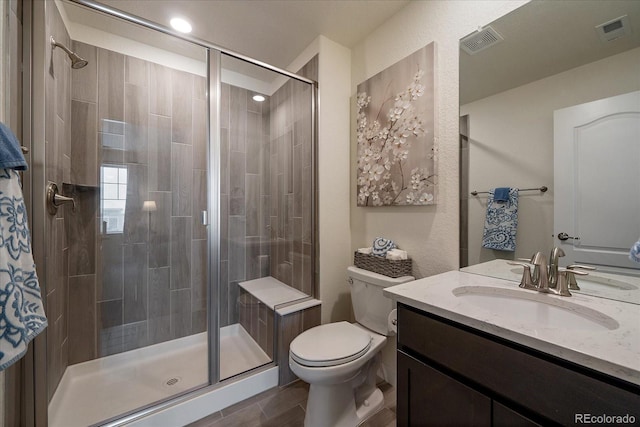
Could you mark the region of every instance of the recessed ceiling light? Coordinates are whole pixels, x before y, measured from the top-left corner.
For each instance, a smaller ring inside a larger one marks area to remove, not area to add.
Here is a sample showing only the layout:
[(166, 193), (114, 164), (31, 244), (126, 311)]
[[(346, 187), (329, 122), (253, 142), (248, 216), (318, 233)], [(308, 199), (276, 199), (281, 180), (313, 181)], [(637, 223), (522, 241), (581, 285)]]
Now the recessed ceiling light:
[(184, 33), (189, 33), (192, 31), (192, 27), (190, 23), (184, 19), (182, 18), (175, 17), (170, 20), (170, 23), (173, 28), (178, 31)]
[(262, 95), (257, 94), (253, 96), (253, 100), (257, 102), (261, 102), (265, 101), (266, 98)]

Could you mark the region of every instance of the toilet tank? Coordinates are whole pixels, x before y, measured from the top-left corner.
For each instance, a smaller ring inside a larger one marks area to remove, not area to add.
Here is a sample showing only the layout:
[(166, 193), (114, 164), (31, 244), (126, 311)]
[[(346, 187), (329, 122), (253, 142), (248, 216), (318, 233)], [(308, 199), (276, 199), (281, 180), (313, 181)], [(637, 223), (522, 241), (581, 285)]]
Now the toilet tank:
[(356, 321), (360, 324), (375, 332), (387, 336), (389, 332), (387, 325), (388, 316), (393, 308), (393, 301), (383, 295), (383, 288), (400, 284), (414, 280), (414, 276), (405, 276), (397, 278), (392, 278), (353, 266), (349, 266), (348, 273), (352, 303)]

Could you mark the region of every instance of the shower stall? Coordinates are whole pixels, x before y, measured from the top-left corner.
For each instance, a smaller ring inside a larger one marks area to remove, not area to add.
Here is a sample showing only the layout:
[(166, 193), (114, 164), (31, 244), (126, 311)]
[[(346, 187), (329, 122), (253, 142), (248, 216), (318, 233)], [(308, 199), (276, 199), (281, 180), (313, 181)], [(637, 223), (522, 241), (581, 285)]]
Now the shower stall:
[[(206, 397), (218, 393), (210, 408), (212, 412), (288, 378), (278, 373), (278, 360), (286, 355), (282, 329), (291, 313), (317, 308), (315, 281), (315, 117), (317, 56), (294, 75), (200, 40), (178, 35), (158, 25), (90, 1), (26, 1), (33, 45), (30, 87), (32, 235), (49, 325), (43, 338), (36, 340), (33, 358), (35, 426), (63, 426), (114, 425), (139, 421), (161, 410), (175, 423), (206, 415)], [(184, 419), (174, 411), (197, 401)]]

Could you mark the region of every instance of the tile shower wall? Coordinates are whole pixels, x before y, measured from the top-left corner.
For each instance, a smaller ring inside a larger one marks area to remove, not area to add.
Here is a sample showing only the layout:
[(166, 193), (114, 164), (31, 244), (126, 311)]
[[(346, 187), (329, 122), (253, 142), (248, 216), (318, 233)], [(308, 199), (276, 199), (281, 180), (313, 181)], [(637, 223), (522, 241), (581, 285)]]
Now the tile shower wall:
[(221, 231), (220, 254), (221, 263), (220, 310), (220, 327), (239, 322), (238, 302), (239, 296), (238, 282), (268, 276), (269, 272), (268, 262), (271, 250), (270, 244), (265, 243), (268, 220), (264, 213), (271, 204), (270, 192), (265, 191), (264, 181), (268, 176), (268, 166), (263, 159), (269, 159), (269, 102), (257, 102), (252, 99), (253, 92), (223, 83), (221, 89), (221, 172), (220, 206), (221, 212)]
[[(75, 197), (78, 202), (77, 212), (67, 213), (65, 220), (68, 249), (70, 340), (69, 364), (76, 363), (206, 331), (207, 270), (206, 229), (200, 222), (200, 212), (206, 209), (206, 109), (205, 78), (79, 42), (73, 42), (72, 49), (89, 61), (89, 66), (74, 72), (71, 84), (71, 117), (73, 125), (71, 135), (70, 175), (65, 178), (65, 192)], [(107, 194), (102, 169), (106, 167), (120, 174), (119, 196), (124, 202), (124, 216), (113, 225), (101, 209), (101, 198)]]
[[(45, 259), (46, 271), (45, 277), (40, 277), (43, 292), (46, 296), (45, 307), (49, 325), (46, 330), (47, 346), (47, 372), (48, 396), (50, 400), (68, 364), (72, 347), (68, 332), (68, 325), (72, 324), (69, 319), (68, 281), (68, 264), (69, 254), (68, 241), (65, 235), (65, 218), (69, 212), (66, 207), (58, 210), (57, 215), (47, 215), (45, 226), (46, 255)], [(60, 184), (65, 179), (69, 179), (71, 171), (71, 148), (69, 142), (71, 138), (71, 107), (70, 90), (71, 72), (70, 59), (59, 49), (53, 51), (46, 49), (46, 62), (49, 66), (46, 74), (45, 87), (45, 152), (46, 156), (45, 169), (45, 179)], [(70, 39), (57, 8), (53, 2), (45, 2), (45, 35), (51, 35), (58, 41), (68, 46)]]
[[(306, 84), (289, 80), (263, 103), (253, 101), (251, 91), (226, 84), (222, 84), (221, 115), (221, 293), (220, 326), (238, 323), (241, 315), (247, 320), (252, 315), (239, 313), (239, 309), (250, 305), (239, 302), (238, 282), (267, 276), (271, 276), (309, 295), (315, 295), (312, 267), (312, 179), (311, 88)], [(299, 72), (310, 78), (317, 78), (317, 56)], [(256, 342), (264, 341), (262, 335), (255, 335)]]

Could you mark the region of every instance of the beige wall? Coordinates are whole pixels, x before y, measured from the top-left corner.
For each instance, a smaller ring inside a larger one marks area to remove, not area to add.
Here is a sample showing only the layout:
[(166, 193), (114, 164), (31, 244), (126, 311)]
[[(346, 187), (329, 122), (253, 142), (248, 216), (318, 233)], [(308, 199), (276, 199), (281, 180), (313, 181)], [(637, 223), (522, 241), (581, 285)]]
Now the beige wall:
[[(414, 258), (414, 275), (422, 277), (458, 268), (458, 113), (458, 39), (525, 3), (525, 0), (501, 1), (442, 1), (413, 1), (350, 50), (322, 36), (318, 37), (288, 68), (294, 71), (319, 52), (319, 139), (318, 143), (319, 253), (318, 281), (322, 303), (322, 323), (351, 318), (351, 307), (349, 289), (346, 283), (346, 267), (353, 263), (353, 249), (369, 245), (375, 236), (382, 235), (396, 240)], [(439, 199), (437, 205), (425, 207), (356, 208), (355, 161), (355, 92), (358, 84), (433, 41), (436, 41), (437, 120), (439, 139), (436, 143), (439, 150)]]
[(486, 197), (471, 198), (469, 205), (469, 264), (487, 261), (501, 255), (511, 257), (528, 257), (540, 249), (550, 249), (553, 245), (553, 115), (554, 110), (621, 94), (640, 89), (640, 48), (628, 51), (461, 106), (461, 114), (468, 114), (470, 122), (470, 168), (469, 181), (471, 189), (486, 190), (494, 187), (514, 185), (523, 188), (531, 188), (547, 185), (549, 189), (548, 193), (530, 192), (520, 193), (517, 243), (516, 254), (509, 252), (503, 253), (481, 248), (482, 231), (486, 209)]
[(423, 277), (459, 268), (458, 244), (459, 236), (458, 146), (459, 142), (458, 127), (459, 108), (458, 103), (458, 41), (462, 37), (527, 2), (525, 1), (448, 1), (416, 1), (409, 4), (368, 36), (352, 50), (351, 94), (355, 95), (358, 84), (433, 41), (436, 41), (436, 85), (437, 125), (438, 199), (436, 205), (425, 207), (400, 207), (366, 208), (356, 207), (355, 172), (356, 168), (355, 149), (354, 101), (351, 102), (352, 117), (351, 121), (350, 204), (351, 249), (370, 245), (375, 236), (384, 236), (394, 240), (411, 255), (414, 261), (414, 276)]

